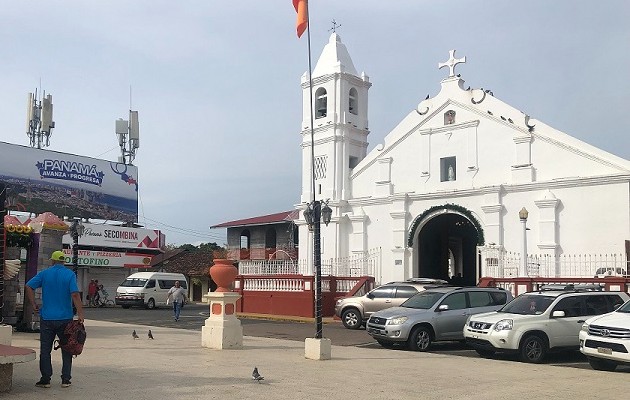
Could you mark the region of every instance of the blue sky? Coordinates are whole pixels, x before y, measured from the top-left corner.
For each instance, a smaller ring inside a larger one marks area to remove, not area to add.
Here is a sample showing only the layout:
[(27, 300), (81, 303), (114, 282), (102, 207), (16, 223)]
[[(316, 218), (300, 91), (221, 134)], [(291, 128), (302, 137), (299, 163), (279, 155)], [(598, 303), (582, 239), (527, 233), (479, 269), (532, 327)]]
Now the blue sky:
[[(164, 230), (170, 243), (224, 242), (225, 230), (209, 230), (209, 226), (226, 221), (289, 210), (298, 202), (301, 190), (300, 168), (301, 76), (308, 68), (306, 34), (299, 40), (295, 33), (295, 14), (290, 0), (177, 0), (104, 0), (100, 1), (62, 0), (6, 1), (0, 10), (0, 141), (28, 145), (25, 127), (27, 93), (39, 87), (53, 95), (55, 128), (49, 149), (111, 160), (119, 156), (113, 121), (127, 117), (132, 87), (132, 108), (139, 111), (141, 146), (134, 164), (139, 168), (139, 221), (150, 228)], [(373, 84), (369, 92), (370, 150), (374, 148), (399, 121), (429, 94), (435, 95), (446, 72), (436, 66), (447, 59), (449, 49), (457, 49), (457, 57), (467, 56), (467, 63), (456, 68), (469, 85), (493, 90), (495, 97), (574, 137), (630, 160), (629, 122), (624, 117), (630, 104), (629, 1), (619, 0), (594, 3), (565, 0), (497, 1), (349, 0), (310, 1), (313, 64), (329, 37), (333, 18), (341, 25), (338, 31), (359, 72), (365, 71)]]

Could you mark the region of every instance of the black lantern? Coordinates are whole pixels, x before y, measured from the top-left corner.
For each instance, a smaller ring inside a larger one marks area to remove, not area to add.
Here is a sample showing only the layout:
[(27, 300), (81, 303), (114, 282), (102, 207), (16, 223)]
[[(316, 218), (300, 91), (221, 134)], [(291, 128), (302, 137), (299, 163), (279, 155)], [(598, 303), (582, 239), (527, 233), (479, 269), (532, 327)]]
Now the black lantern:
[(72, 260), (73, 270), (76, 276), (78, 271), (78, 243), (79, 237), (83, 235), (85, 228), (80, 219), (75, 218), (72, 223), (70, 227), (70, 232), (72, 236), (73, 241), (72, 248)]
[(312, 231), (313, 229), (314, 218), (313, 207), (312, 209), (310, 202), (307, 206), (306, 210), (304, 212), (304, 217), (308, 226), (309, 230)]
[(328, 206), (328, 202), (326, 201), (321, 209), (321, 217), (322, 223), (323, 221), (326, 226), (328, 226), (331, 220), (332, 214), (332, 209)]

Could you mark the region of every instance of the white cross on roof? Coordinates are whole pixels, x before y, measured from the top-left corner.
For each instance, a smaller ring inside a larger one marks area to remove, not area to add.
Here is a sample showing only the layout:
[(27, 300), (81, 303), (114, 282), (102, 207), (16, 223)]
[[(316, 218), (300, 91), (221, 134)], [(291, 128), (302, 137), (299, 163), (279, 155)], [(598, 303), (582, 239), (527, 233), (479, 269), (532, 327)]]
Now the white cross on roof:
[(438, 64), (439, 69), (443, 68), (444, 66), (449, 67), (449, 77), (451, 77), (455, 76), (454, 69), (457, 64), (466, 62), (466, 57), (465, 57), (458, 59), (455, 58), (455, 51), (457, 50), (450, 50), (449, 53), (450, 57), (449, 58), (446, 62)]

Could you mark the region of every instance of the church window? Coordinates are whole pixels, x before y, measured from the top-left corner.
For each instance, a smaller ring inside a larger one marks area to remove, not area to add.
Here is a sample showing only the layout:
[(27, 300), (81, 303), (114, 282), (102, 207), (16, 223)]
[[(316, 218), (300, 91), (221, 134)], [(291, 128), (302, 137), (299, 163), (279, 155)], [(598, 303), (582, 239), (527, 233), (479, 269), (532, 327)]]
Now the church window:
[(327, 91), (323, 88), (319, 88), (316, 92), (315, 97), (316, 101), (315, 102), (315, 118), (321, 118), (326, 117), (327, 113)]
[(456, 181), (456, 157), (446, 157), (440, 159), (440, 176), (441, 182), (448, 181)]
[(315, 179), (322, 179), (326, 177), (327, 156), (316, 156), (314, 162), (314, 167)]
[(349, 92), (349, 112), (352, 114), (357, 115), (358, 111), (358, 96), (357, 91), (355, 88), (351, 88)]
[(451, 110), (448, 110), (444, 115), (444, 125), (450, 125), (455, 123), (455, 118), (456, 114), (455, 111)]
[(349, 159), (349, 168), (352, 169), (357, 165), (359, 161), (357, 157), (350, 156)]

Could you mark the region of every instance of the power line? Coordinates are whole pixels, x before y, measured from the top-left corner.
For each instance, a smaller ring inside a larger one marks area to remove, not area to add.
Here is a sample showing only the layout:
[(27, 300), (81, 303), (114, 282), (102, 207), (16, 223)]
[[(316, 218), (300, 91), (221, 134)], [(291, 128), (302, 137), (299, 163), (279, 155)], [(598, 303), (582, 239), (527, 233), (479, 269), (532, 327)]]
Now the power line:
[(117, 148), (119, 146), (115, 146), (110, 149), (96, 156), (95, 158), (98, 158), (111, 151)]
[(225, 239), (225, 236), (218, 234), (213, 234), (209, 232), (202, 232), (186, 228), (179, 227), (167, 224), (163, 222), (159, 221), (144, 216), (142, 217), (146, 220), (172, 229), (163, 229), (165, 230), (181, 234), (188, 234), (186, 235), (202, 238)]

